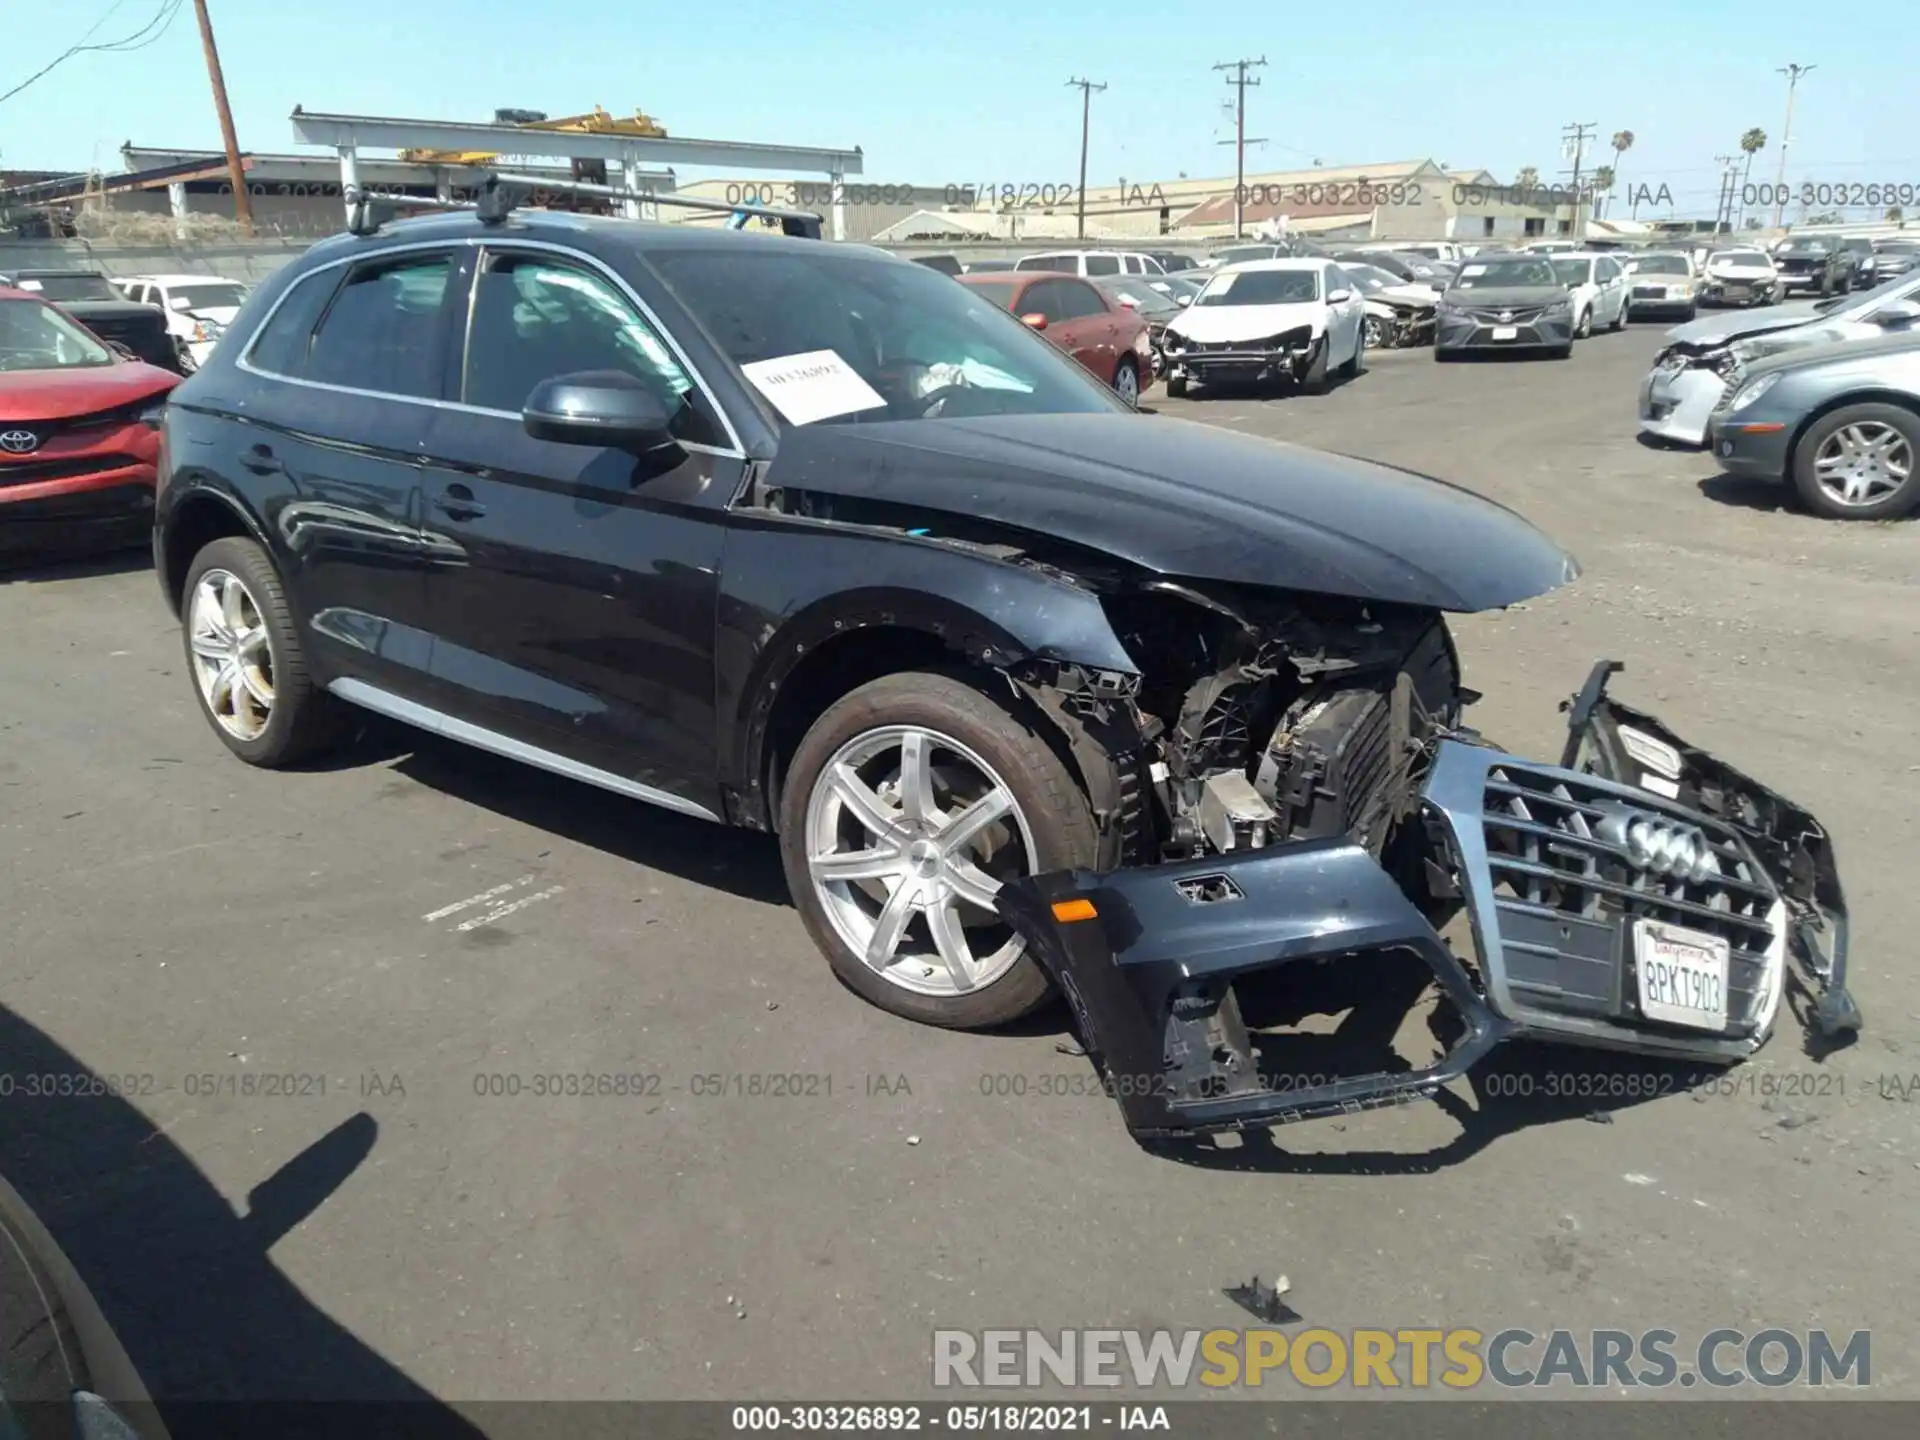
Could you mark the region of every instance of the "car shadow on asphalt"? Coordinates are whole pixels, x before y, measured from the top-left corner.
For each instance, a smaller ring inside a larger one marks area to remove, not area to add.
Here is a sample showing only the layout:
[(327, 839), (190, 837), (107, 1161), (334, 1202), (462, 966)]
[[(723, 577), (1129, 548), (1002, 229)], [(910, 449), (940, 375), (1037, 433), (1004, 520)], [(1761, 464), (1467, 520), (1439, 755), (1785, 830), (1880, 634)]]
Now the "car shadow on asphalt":
[(325, 1131), (252, 1188), (238, 1212), (187, 1154), (141, 1109), (141, 1096), (155, 1095), (154, 1107), (191, 1110), (259, 1102), (214, 1088), (203, 1102), (184, 1098), (185, 1076), (98, 1072), (13, 1011), (0, 1006), (0, 1116), (0, 1174), (23, 1198), (76, 1270), (146, 1387), (174, 1440), (231, 1435), (326, 1436), (349, 1440), (376, 1433), (426, 1437), (430, 1440), (479, 1440), (480, 1432), (309, 1300), (271, 1258), (274, 1243), (309, 1219), (326, 1229), (325, 1202), (348, 1183), (379, 1141), (379, 1126), (364, 1110)]
[[(1367, 371), (1364, 367), (1357, 375), (1330, 374), (1320, 387), (1268, 382), (1215, 382), (1192, 391), (1171, 403), (1203, 406), (1211, 401), (1301, 401), (1323, 397), (1365, 378)], [(1155, 413), (1176, 413), (1162, 409)], [(1171, 396), (1162, 399), (1163, 406)]]
[(1786, 484), (1733, 475), (1722, 472), (1704, 477), (1697, 481), (1697, 488), (1704, 497), (1725, 505), (1768, 513), (1793, 513), (1794, 507), (1789, 503), (1790, 489)]
[(321, 763), (332, 769), (363, 768), (385, 762), (391, 773), (500, 816), (643, 867), (671, 874), (763, 904), (789, 906), (791, 901), (776, 840), (771, 836), (680, 815), (579, 782), (533, 769), (524, 764), (375, 717), (352, 745)]

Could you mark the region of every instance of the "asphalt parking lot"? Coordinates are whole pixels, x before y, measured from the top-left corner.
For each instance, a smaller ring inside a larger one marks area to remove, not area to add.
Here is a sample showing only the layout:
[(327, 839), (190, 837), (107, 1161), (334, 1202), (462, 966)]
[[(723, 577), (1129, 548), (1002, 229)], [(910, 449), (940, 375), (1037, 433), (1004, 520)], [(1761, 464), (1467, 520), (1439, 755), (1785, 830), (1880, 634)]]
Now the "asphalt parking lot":
[[(1858, 1045), (1815, 1064), (1790, 1020), (1746, 1071), (1643, 1101), (1594, 1096), (1595, 1059), (1552, 1050), (1508, 1057), (1503, 1073), (1533, 1075), (1531, 1098), (1493, 1087), (1170, 1158), (1141, 1152), (1052, 1022), (993, 1037), (932, 1032), (883, 1015), (837, 987), (786, 902), (775, 847), (378, 725), (329, 769), (269, 775), (232, 761), (195, 711), (174, 628), (140, 556), (0, 583), (0, 863), (11, 895), (0, 1007), (0, 1071), (123, 1077), (134, 1097), (0, 1098), (0, 1166), (65, 1242), (155, 1389), (165, 1395), (436, 1396), (455, 1400), (915, 1396), (926, 1390), (933, 1328), (1206, 1327), (1246, 1323), (1224, 1288), (1284, 1271), (1293, 1307), (1316, 1326), (1607, 1327), (1872, 1329), (1875, 1393), (1920, 1396), (1912, 1223), (1920, 1187), (1920, 984), (1915, 978), (1920, 582), (1912, 527), (1831, 524), (1778, 508), (1778, 493), (1717, 478), (1708, 458), (1638, 445), (1633, 403), (1661, 327), (1583, 341), (1570, 361), (1435, 364), (1425, 350), (1375, 355), (1364, 375), (1321, 397), (1160, 400), (1162, 412), (1401, 464), (1461, 483), (1515, 507), (1571, 546), (1587, 569), (1579, 583), (1506, 614), (1458, 623), (1477, 725), (1513, 748), (1558, 754), (1558, 703), (1601, 655), (1627, 663), (1615, 690), (1815, 810), (1835, 832), (1855, 918), (1853, 988), (1868, 1022)], [(614, 1094), (535, 1096), (537, 1075), (612, 1076)]]

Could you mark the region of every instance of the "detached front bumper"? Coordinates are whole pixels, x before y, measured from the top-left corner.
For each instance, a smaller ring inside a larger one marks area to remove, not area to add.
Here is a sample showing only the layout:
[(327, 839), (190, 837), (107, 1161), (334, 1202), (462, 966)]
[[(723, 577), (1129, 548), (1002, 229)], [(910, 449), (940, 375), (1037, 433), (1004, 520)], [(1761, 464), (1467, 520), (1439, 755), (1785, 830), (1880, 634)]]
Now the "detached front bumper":
[[(1002, 887), (1000, 912), (1023, 933), (1069, 1003), (1081, 1039), (1138, 1139), (1260, 1127), (1390, 1104), (1429, 1094), (1467, 1072), (1504, 1040), (1524, 1036), (1723, 1066), (1746, 1058), (1766, 1042), (1781, 1007), (1789, 964), (1816, 999), (1814, 1024), (1835, 1038), (1858, 1030), (1859, 1016), (1845, 989), (1847, 916), (1827, 834), (1811, 816), (1603, 693), (1613, 666), (1602, 663), (1573, 702), (1570, 740), (1560, 765), (1539, 764), (1466, 739), (1440, 738), (1419, 800), (1426, 868), (1465, 904), (1477, 953), (1470, 963), (1454, 956), (1423, 908), (1367, 850), (1345, 838), (1279, 843), (1226, 856), (1107, 873), (1057, 872)], [(1287, 1037), (1256, 1036), (1244, 1021), (1236, 987), (1310, 962), (1342, 967), (1393, 953), (1422, 961), (1463, 1022), (1462, 1035), (1430, 1066), (1335, 1078), (1287, 1073)], [(1644, 863), (1623, 835), (1631, 823), (1712, 851), (1711, 871), (1673, 878), (1671, 848)]]
[(1653, 369), (1642, 383), (1639, 398), (1640, 432), (1695, 447), (1707, 444), (1711, 416), (1726, 394), (1727, 379), (1712, 368), (1687, 364), (1679, 367), (1666, 366)]

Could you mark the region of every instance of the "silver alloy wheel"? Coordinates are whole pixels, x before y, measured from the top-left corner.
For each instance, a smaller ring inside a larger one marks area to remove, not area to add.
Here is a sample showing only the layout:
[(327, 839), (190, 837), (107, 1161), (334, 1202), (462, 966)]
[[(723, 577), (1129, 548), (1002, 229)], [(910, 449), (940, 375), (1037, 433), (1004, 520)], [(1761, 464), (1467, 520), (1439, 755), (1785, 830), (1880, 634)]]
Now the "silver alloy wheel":
[(1121, 398), (1130, 404), (1137, 404), (1140, 393), (1140, 384), (1137, 370), (1131, 365), (1122, 364), (1117, 367), (1114, 388)]
[(1383, 348), (1387, 342), (1388, 334), (1387, 321), (1380, 317), (1369, 315), (1364, 320), (1362, 332), (1362, 348)]
[(917, 994), (948, 999), (975, 991), (999, 979), (1023, 954), (1026, 942), (998, 919), (992, 904), (1001, 882), (1030, 874), (1036, 850), (1030, 829), (1009, 787), (977, 753), (950, 737), (914, 724), (869, 729), (841, 746), (820, 772), (808, 801), (804, 832), (814, 893), (839, 938), (879, 976)]
[(209, 713), (227, 733), (245, 742), (258, 739), (270, 722), (274, 700), (273, 660), (262, 613), (244, 583), (228, 570), (212, 569), (199, 578), (188, 612), (189, 640), (196, 679)]
[(1905, 484), (1913, 470), (1913, 450), (1906, 437), (1894, 426), (1875, 421), (1864, 421), (1842, 426), (1823, 441), (1814, 459), (1814, 473), (1821, 490), (1838, 505), (1855, 508), (1873, 505)]

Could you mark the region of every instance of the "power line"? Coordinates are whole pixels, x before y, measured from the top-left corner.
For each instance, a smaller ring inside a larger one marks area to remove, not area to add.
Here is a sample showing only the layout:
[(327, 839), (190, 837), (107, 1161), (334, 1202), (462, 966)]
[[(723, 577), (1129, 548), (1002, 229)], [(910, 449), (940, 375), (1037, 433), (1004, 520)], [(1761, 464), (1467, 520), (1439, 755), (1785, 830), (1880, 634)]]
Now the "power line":
[(83, 36), (81, 40), (39, 70), (9, 90), (0, 94), (0, 104), (11, 99), (73, 57), (86, 53), (126, 53), (145, 48), (164, 37), (185, 0), (163, 0), (153, 16), (137, 30), (117, 40), (93, 44), (86, 43), (86, 37), (95, 33), (125, 0), (117, 1)]

